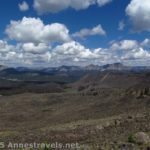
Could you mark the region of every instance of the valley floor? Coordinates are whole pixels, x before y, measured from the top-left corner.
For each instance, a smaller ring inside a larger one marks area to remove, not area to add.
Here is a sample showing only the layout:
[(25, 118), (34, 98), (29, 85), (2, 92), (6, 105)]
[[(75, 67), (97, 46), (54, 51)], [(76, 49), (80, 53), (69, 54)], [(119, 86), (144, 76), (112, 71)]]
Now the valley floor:
[(92, 146), (96, 149), (100, 148), (106, 150), (112, 150), (123, 149), (121, 150), (133, 149), (137, 150), (139, 149), (148, 150), (149, 142), (145, 142), (144, 139), (140, 144), (134, 139), (134, 135), (139, 132), (144, 132), (147, 136), (150, 135), (150, 97), (146, 96), (137, 98), (131, 95), (125, 95), (115, 90), (109, 91), (109, 93), (105, 92), (99, 95), (87, 95), (80, 92), (76, 92), (71, 90), (61, 93), (40, 94), (26, 93), (16, 95), (6, 96), (0, 96), (0, 140), (6, 143), (11, 141), (14, 142), (44, 142), (79, 143), (81, 145)]

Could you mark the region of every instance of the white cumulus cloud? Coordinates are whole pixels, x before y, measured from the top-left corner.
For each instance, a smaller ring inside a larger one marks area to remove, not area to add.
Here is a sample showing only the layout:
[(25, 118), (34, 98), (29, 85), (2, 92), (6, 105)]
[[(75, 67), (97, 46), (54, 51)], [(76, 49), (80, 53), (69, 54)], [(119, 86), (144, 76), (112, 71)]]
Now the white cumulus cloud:
[(91, 29), (88, 29), (84, 28), (86, 29), (81, 29), (80, 31), (73, 34), (73, 38), (74, 37), (84, 38), (88, 36), (101, 35), (106, 35), (106, 33), (104, 29), (103, 29), (101, 25), (97, 25), (97, 26)]
[(97, 0), (97, 2), (99, 6), (103, 6), (113, 1), (111, 0)]
[(0, 40), (0, 53), (5, 53), (10, 51), (14, 49), (16, 48), (12, 45), (9, 45), (6, 41), (2, 40)]
[(34, 7), (36, 11), (40, 14), (51, 12), (51, 13), (55, 13), (66, 9), (69, 8), (69, 7), (77, 10), (84, 9), (88, 8), (89, 6), (95, 3), (95, 0), (61, 0), (61, 3), (60, 0), (34, 0)]
[(51, 48), (47, 45), (49, 44), (41, 43), (36, 44), (34, 43), (24, 43), (22, 46), (22, 50), (27, 53), (29, 53), (40, 54), (45, 52), (49, 50)]
[(52, 63), (54, 59), (55, 63), (56, 62), (55, 64), (59, 65), (63, 64), (68, 65), (72, 64), (73, 65), (87, 65), (92, 63), (93, 64), (98, 64), (100, 65), (109, 63), (118, 62), (118, 57), (115, 56), (110, 49), (96, 48), (98, 49), (89, 49), (77, 42), (73, 41), (72, 42), (66, 43), (62, 45), (57, 46), (53, 49), (51, 53), (52, 55)]
[(118, 30), (120, 31), (124, 30), (125, 26), (124, 20), (121, 20), (118, 25)]
[(34, 0), (34, 4), (33, 6), (36, 11), (40, 14), (47, 13), (56, 13), (66, 9), (71, 8), (77, 10), (87, 9), (90, 6), (96, 4), (100, 6), (103, 6), (107, 4), (113, 0), (60, 0), (62, 1), (58, 0)]
[(78, 58), (76, 57), (83, 58), (90, 58), (94, 56), (92, 52), (91, 53), (90, 49), (85, 48), (84, 46), (77, 42), (73, 41), (72, 42), (66, 43), (62, 45), (60, 45), (55, 48), (54, 47), (53, 53), (58, 54), (56, 55), (61, 55), (63, 57), (67, 56), (68, 57), (73, 57), (71, 56)]
[(140, 59), (144, 61), (144, 59), (147, 59), (145, 60), (150, 59), (150, 52), (147, 52), (149, 51), (142, 49), (144, 48), (136, 48), (138, 49), (134, 49), (130, 51), (123, 56), (121, 57), (124, 59), (133, 60)]
[(25, 1), (24, 1), (18, 5), (20, 10), (21, 11), (25, 11), (29, 10), (29, 6), (27, 2)]
[(129, 17), (133, 24), (133, 30), (137, 32), (146, 31), (150, 31), (150, 1), (148, 0), (131, 0), (131, 2), (129, 4), (126, 9), (126, 13)]
[(145, 47), (149, 47), (150, 49), (150, 39), (148, 39), (146, 38), (141, 44), (141, 46)]
[(58, 42), (67, 42), (71, 40), (71, 39), (69, 35), (69, 31), (65, 25), (58, 23), (56, 23), (45, 25), (41, 19), (37, 18), (29, 18), (25, 17), (21, 20), (17, 21), (11, 21), (10, 25), (8, 25), (5, 31), (9, 38), (20, 42), (24, 42), (31, 43), (29, 42), (36, 43), (41, 43)]
[(138, 47), (138, 42), (135, 40), (123, 40), (121, 41), (113, 42), (111, 48), (111, 49), (116, 50), (130, 50)]

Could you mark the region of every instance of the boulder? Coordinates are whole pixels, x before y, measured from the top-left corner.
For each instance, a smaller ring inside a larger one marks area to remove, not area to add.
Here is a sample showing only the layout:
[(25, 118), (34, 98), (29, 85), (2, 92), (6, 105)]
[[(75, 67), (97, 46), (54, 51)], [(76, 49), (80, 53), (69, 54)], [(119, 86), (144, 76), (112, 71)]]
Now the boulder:
[(135, 139), (135, 142), (138, 144), (146, 144), (150, 143), (150, 139), (149, 135), (144, 132), (139, 132), (134, 135)]

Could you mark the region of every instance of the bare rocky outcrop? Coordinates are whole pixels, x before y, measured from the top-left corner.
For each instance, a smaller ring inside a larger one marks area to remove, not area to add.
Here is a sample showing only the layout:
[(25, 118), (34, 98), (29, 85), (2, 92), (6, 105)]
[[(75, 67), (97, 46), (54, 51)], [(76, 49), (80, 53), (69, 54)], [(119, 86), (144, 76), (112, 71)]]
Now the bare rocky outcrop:
[(150, 96), (150, 89), (148, 88), (144, 88), (142, 89), (136, 89), (138, 90), (133, 89), (130, 91), (128, 92), (134, 96), (139, 97), (146, 96)]
[(150, 143), (150, 138), (148, 134), (144, 132), (139, 132), (134, 135), (135, 137), (135, 142), (138, 144), (146, 144)]

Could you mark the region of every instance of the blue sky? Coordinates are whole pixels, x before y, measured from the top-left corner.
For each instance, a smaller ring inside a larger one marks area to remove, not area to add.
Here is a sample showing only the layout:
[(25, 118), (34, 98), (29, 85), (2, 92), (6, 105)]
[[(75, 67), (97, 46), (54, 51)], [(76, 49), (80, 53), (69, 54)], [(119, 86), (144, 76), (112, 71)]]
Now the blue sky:
[[(6, 0), (2, 0), (0, 7), (0, 59), (3, 64), (19, 66), (19, 65), (30, 66), (48, 66), (71, 65), (80, 65), (97, 64), (101, 65), (109, 63), (120, 62), (130, 65), (149, 65), (150, 55), (149, 49), (150, 47), (150, 4), (149, 0), (142, 1), (140, 0), (69, 0), (45, 0), (44, 2), (41, 0), (16, 0), (10, 1)], [(29, 23), (27, 26), (23, 25)]]

